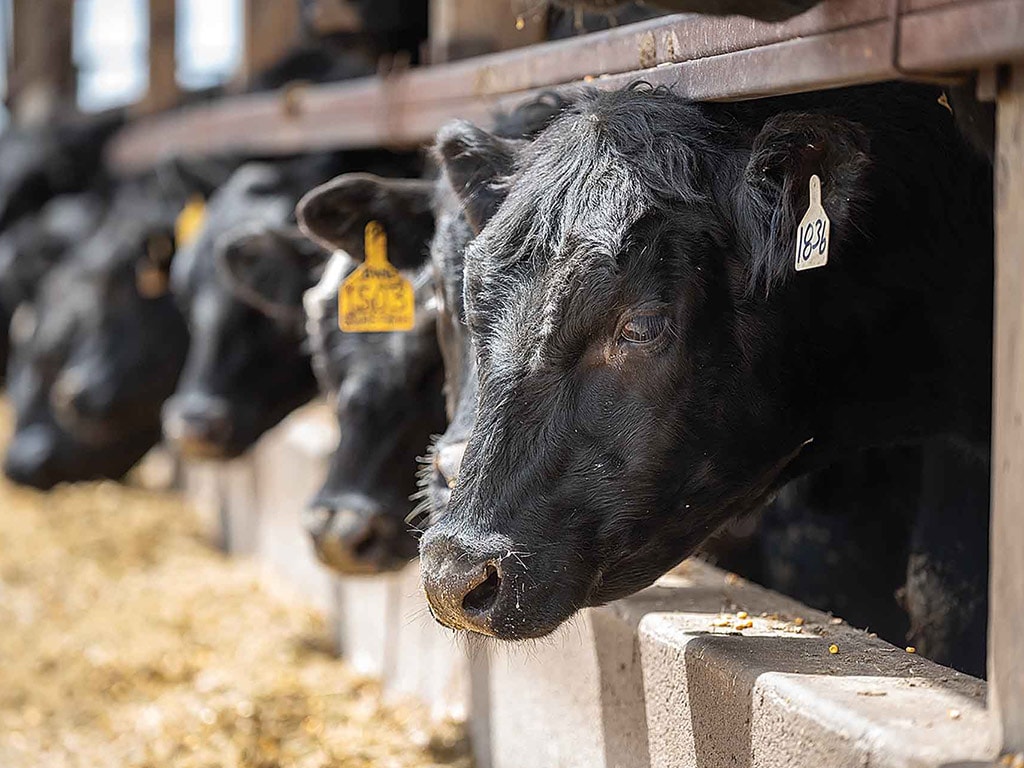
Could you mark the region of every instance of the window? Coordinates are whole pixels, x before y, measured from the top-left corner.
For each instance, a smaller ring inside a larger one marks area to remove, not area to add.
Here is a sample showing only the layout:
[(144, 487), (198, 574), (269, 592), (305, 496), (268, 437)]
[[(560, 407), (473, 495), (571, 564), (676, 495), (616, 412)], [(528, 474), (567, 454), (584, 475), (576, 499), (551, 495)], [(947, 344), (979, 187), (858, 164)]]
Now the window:
[(239, 65), (242, 52), (242, 20), (243, 10), (241, 0), (177, 0), (177, 35), (176, 52), (178, 81), (184, 89), (199, 89), (221, 84), (233, 76)]
[(79, 71), (78, 86), (78, 104), (84, 111), (96, 111), (137, 102), (145, 95), (148, 83), (147, 51), (148, 47), (148, 8), (145, 0), (76, 0), (74, 8), (74, 44), (73, 57)]

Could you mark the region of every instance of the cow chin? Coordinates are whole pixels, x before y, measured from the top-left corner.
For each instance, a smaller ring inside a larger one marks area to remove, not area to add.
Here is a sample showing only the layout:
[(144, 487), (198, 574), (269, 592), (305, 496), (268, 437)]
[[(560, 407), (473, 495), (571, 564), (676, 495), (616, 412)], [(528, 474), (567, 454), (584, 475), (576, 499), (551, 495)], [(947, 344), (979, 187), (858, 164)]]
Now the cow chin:
[(445, 626), (510, 641), (540, 638), (553, 632), (583, 608), (600, 606), (629, 596), (650, 586), (697, 550), (710, 534), (729, 519), (761, 507), (771, 496), (770, 482), (766, 479), (738, 498), (686, 516), (666, 513), (656, 535), (642, 535), (637, 532), (623, 540), (594, 542), (590, 549), (591, 557), (566, 557), (547, 547), (530, 547), (501, 536), (470, 536), (444, 533), (444, 522), (425, 534), (421, 549), (424, 586), (434, 619)]
[(120, 429), (118, 423), (111, 419), (99, 417), (84, 416), (66, 407), (55, 407), (53, 411), (56, 422), (59, 426), (83, 445), (95, 447), (101, 447), (115, 442), (125, 434), (126, 430)]

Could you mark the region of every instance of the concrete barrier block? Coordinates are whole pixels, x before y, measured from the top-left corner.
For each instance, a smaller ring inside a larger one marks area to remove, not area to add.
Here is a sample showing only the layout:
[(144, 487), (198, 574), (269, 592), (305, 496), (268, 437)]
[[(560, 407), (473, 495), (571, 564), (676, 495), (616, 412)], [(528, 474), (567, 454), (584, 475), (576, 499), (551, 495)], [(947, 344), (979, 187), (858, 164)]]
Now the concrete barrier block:
[(497, 646), (486, 641), (473, 643), (470, 654), (487, 653), (486, 664), (477, 662), (472, 669), (477, 677), (473, 690), (486, 698), (472, 701), (471, 720), (481, 719), (490, 726), (486, 737), (490, 755), (480, 754), (480, 745), (476, 744), (478, 760), (497, 768), (519, 768), (526, 765), (536, 768), (569, 768), (573, 766), (605, 766), (605, 744), (602, 722), (601, 674), (590, 611), (542, 641), (512, 646)]
[(996, 754), (995, 741), (984, 706), (985, 683), (932, 663), (774, 593), (697, 564), (690, 572), (691, 586), (672, 588), (675, 611), (651, 610), (640, 619), (639, 626), (651, 765), (657, 767), (731, 765), (765, 768), (809, 766), (871, 766), (875, 768), (917, 768), (945, 766), (954, 761), (989, 760)]
[(218, 481), (223, 527), (224, 546), (226, 551), (237, 556), (250, 557), (255, 555), (259, 544), (260, 508), (257, 486), (257, 468), (252, 456), (244, 456), (219, 466)]
[(396, 694), (415, 696), (429, 705), (435, 718), (466, 719), (469, 694), (469, 671), (465, 648), (455, 633), (441, 627), (431, 617), (421, 588), (418, 562), (413, 562), (399, 573), (389, 577), (389, 623), (384, 680), (386, 690)]
[(341, 655), (360, 672), (380, 678), (386, 693), (396, 696), (412, 696), (427, 704), (436, 719), (465, 719), (468, 706), (469, 671), (466, 657), (454, 634), (440, 627), (430, 616), (420, 590), (418, 563), (412, 563), (398, 573), (373, 577), (338, 577), (337, 582), (337, 632)]
[(321, 483), (336, 439), (334, 417), (324, 407), (300, 410), (267, 435), (250, 457), (228, 465), (188, 467), (184, 484), (211, 531), (232, 553), (253, 555), (267, 567), (268, 583), (290, 590), (328, 614), (336, 629), (339, 650), (357, 670), (380, 678), (388, 694), (419, 697), (440, 717), (461, 717), (467, 710), (479, 768), (719, 768), (844, 767), (935, 768), (992, 760), (996, 753), (995, 733), (984, 707), (985, 685), (850, 628), (838, 620), (696, 561), (689, 561), (645, 591), (605, 607), (583, 611), (572, 623), (542, 641), (511, 646), (455, 635), (433, 623), (422, 597), (417, 564), (388, 576), (337, 578), (318, 563), (299, 520), (302, 508)]
[[(567, 626), (534, 644), (508, 647), (489, 644), (483, 662), (474, 658), (472, 677), (471, 729), (477, 763), (503, 768), (527, 764), (541, 768), (646, 768), (651, 764), (641, 650), (637, 628), (642, 618), (652, 610), (672, 611), (680, 597), (672, 588), (653, 588), (607, 606), (583, 611)], [(699, 586), (693, 579), (665, 577), (677, 589), (693, 589)]]
[(383, 677), (388, 668), (395, 662), (388, 657), (395, 652), (389, 649), (391, 582), (393, 577), (384, 576), (336, 577), (335, 599), (338, 646), (339, 652), (357, 671), (370, 676)]
[(186, 474), (186, 492), (209, 520), (210, 536), (232, 554), (253, 557), (264, 566), (269, 586), (298, 596), (326, 614), (334, 629), (338, 650), (357, 671), (380, 678), (387, 692), (396, 695), (412, 695), (427, 703), (437, 718), (466, 716), (469, 678), (465, 656), (451, 635), (431, 619), (420, 591), (418, 565), (412, 564), (399, 573), (373, 577), (338, 578), (318, 562), (300, 521), (301, 511), (325, 478), (328, 460), (338, 438), (335, 417), (323, 404), (313, 404), (294, 413), (266, 435), (248, 456), (229, 463), (209, 463), (190, 466)]
[(183, 491), (197, 509), (204, 530), (212, 544), (228, 553), (240, 556), (253, 556), (256, 550), (259, 526), (259, 508), (254, 465), (250, 457), (242, 457), (230, 462), (186, 462), (183, 467)]
[(501, 768), (525, 765), (558, 768), (715, 768), (734, 765), (743, 768), (875, 766), (882, 768), (921, 768), (992, 759), (996, 744), (984, 706), (985, 684), (898, 649), (798, 603), (693, 560), (645, 591), (602, 608), (584, 611), (573, 624), (532, 646), (492, 649), (473, 665), (471, 724), (479, 764)]
[(252, 452), (259, 523), (255, 548), (255, 556), (274, 576), (330, 617), (334, 614), (337, 596), (333, 577), (319, 564), (300, 519), (302, 509), (320, 486), (326, 474), (327, 459), (336, 441), (336, 429), (333, 415), (322, 405), (314, 404), (296, 411), (263, 438)]
[(219, 549), (227, 551), (226, 531), (227, 527), (220, 487), (220, 469), (214, 465), (206, 463), (186, 463), (182, 469), (183, 492), (197, 510), (203, 532), (209, 542)]

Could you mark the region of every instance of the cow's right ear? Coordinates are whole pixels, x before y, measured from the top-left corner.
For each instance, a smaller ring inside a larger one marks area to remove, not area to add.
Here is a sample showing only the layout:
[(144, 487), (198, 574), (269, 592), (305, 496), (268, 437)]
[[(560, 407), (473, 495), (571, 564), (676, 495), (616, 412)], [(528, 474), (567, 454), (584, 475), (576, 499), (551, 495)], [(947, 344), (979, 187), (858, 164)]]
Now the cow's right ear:
[(371, 221), (377, 221), (384, 227), (388, 240), (388, 259), (398, 269), (416, 269), (427, 260), (435, 223), (432, 206), (434, 183), (420, 179), (390, 179), (364, 173), (350, 173), (338, 177), (310, 191), (299, 202), (296, 211), (300, 228), (309, 237), (331, 250), (342, 249), (361, 262), (365, 257), (364, 248), (365, 227)]
[(513, 170), (516, 147), (524, 141), (504, 139), (491, 134), (465, 121), (456, 121), (445, 126), (439, 131), (435, 147), (435, 152), (443, 166), (446, 176), (461, 202), (468, 222), (476, 232), (480, 231), (501, 204), (507, 194), (507, 180)]
[(217, 247), (217, 266), (231, 292), (245, 303), (272, 318), (285, 321), (303, 321), (302, 298), (305, 291), (315, 285), (330, 254), (318, 245), (310, 241), (294, 228), (258, 227), (231, 233)]

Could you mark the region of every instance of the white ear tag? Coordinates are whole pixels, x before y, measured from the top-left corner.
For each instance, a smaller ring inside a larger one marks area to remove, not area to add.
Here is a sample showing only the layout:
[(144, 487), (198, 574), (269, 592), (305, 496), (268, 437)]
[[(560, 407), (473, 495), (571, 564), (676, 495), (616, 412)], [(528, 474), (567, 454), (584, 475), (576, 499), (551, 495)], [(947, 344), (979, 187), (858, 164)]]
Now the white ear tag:
[(809, 185), (809, 206), (799, 225), (797, 233), (795, 259), (795, 270), (800, 271), (825, 266), (828, 261), (830, 221), (821, 204), (821, 183), (818, 175), (811, 175)]

